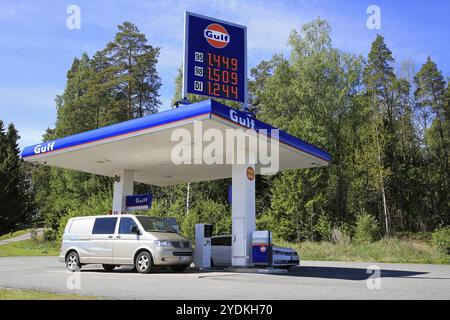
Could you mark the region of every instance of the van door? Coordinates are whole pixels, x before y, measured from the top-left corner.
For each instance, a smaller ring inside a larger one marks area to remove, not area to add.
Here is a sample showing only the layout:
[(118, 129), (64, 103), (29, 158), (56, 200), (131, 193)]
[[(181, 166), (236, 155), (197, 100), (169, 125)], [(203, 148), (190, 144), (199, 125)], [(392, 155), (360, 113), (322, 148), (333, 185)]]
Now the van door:
[(123, 264), (127, 264), (131, 265), (134, 264), (133, 257), (134, 253), (140, 244), (139, 240), (141, 236), (131, 232), (132, 226), (138, 226), (134, 219), (130, 217), (121, 217), (120, 219), (118, 231), (115, 237), (113, 256), (114, 264), (120, 265)]
[(89, 258), (86, 259), (86, 262), (92, 263), (113, 264), (113, 256), (114, 238), (115, 230), (118, 218), (116, 217), (104, 217), (100, 218), (96, 218), (93, 229), (89, 249)]

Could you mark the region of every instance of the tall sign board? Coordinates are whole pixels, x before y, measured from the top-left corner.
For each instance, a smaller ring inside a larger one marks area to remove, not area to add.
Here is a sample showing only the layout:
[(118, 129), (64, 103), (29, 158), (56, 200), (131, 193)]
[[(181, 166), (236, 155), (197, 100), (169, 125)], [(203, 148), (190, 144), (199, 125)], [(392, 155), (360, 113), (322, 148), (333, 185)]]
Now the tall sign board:
[(191, 13), (186, 11), (185, 22), (184, 57), (183, 74), (183, 98), (186, 98), (188, 93), (241, 102), (246, 106), (247, 100), (247, 68), (246, 27), (232, 23)]

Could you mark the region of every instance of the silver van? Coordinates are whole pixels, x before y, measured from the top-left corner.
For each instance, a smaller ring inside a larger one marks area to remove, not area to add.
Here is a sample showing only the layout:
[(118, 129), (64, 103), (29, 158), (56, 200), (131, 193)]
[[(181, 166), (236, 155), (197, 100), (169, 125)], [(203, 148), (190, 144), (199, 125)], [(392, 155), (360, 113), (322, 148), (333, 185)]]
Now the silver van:
[(137, 271), (141, 273), (149, 273), (153, 266), (169, 266), (174, 272), (183, 272), (193, 261), (193, 252), (190, 241), (176, 232), (167, 222), (160, 218), (140, 215), (106, 215), (104, 216), (90, 216), (73, 218), (69, 219), (63, 235), (59, 258), (60, 262), (65, 262), (68, 270), (74, 271), (86, 264), (102, 264), (104, 269), (110, 271), (120, 265), (134, 265)]

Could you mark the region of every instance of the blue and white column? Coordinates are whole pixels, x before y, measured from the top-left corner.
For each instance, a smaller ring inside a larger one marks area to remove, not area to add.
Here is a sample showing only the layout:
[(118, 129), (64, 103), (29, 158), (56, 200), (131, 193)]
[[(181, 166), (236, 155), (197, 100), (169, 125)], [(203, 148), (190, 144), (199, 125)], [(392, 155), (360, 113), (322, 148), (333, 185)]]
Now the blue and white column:
[(255, 170), (255, 165), (249, 164), (233, 164), (232, 167), (232, 267), (248, 267), (253, 265), (252, 260), (252, 246), (251, 241), (253, 232), (256, 228), (255, 215), (255, 181), (256, 177)]
[(114, 181), (113, 190), (113, 206), (112, 208), (113, 214), (120, 214), (126, 211), (126, 195), (133, 195), (134, 189), (134, 171), (128, 170), (120, 170), (115, 174), (120, 178), (119, 181)]

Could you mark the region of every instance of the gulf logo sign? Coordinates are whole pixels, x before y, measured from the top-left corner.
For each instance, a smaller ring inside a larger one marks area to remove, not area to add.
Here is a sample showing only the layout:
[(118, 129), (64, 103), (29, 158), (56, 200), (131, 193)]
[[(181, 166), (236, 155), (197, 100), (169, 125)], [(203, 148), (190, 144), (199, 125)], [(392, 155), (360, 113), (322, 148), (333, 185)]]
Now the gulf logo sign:
[(221, 25), (217, 23), (213, 23), (213, 24), (208, 25), (204, 31), (204, 36), (209, 44), (214, 47), (220, 49), (221, 49), (227, 46), (231, 39), (229, 34), (227, 30)]

